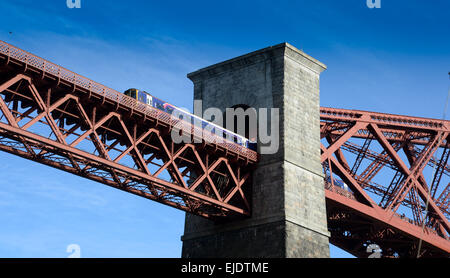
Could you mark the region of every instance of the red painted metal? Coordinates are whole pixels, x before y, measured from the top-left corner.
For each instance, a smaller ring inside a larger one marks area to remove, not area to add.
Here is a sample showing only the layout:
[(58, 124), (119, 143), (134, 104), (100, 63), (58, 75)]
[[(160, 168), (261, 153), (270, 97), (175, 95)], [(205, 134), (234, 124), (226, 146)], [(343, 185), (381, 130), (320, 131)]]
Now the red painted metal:
[[(204, 135), (202, 144), (175, 144), (171, 139), (171, 132), (180, 121), (168, 114), (141, 103), (131, 98), (36, 56), (0, 41), (0, 138), (0, 149), (92, 180), (208, 218), (240, 217), (250, 215), (250, 201), (247, 194), (250, 189), (250, 173), (257, 160), (257, 153), (230, 141), (225, 141), (210, 133)], [(195, 137), (200, 134), (195, 126), (185, 124), (180, 128), (190, 130)]]
[[(0, 41), (0, 150), (60, 169), (98, 182), (208, 218), (217, 220), (251, 215), (251, 172), (258, 158), (256, 153), (231, 142), (221, 142), (212, 134), (201, 144), (173, 144), (170, 134), (178, 120), (165, 113), (138, 102), (120, 93), (15, 47)], [(450, 255), (449, 196), (449, 121), (321, 107), (321, 159), (326, 177), (325, 182), (328, 223), (332, 243), (359, 257), (367, 257), (366, 246), (376, 243), (382, 248), (383, 256), (415, 257), (421, 239), (421, 256), (446, 256)], [(196, 127), (185, 124), (182, 128), (198, 134)], [(347, 187), (340, 188), (338, 179), (343, 181)], [(429, 169), (436, 169), (431, 175)]]
[[(328, 227), (331, 233), (330, 242), (359, 257), (367, 257), (366, 247), (371, 244), (378, 244), (383, 251), (383, 257), (416, 257), (420, 240), (423, 240), (419, 256), (426, 257), (442, 256), (447, 257), (450, 253), (450, 232), (448, 202), (448, 161), (450, 121), (385, 114), (363, 111), (328, 108), (322, 107), (321, 112), (322, 163), (324, 167), (324, 173), (328, 177), (325, 181), (328, 222)], [(348, 189), (336, 186), (335, 178), (342, 180)], [(441, 158), (433, 157), (442, 152)], [(438, 191), (440, 196), (435, 198)]]

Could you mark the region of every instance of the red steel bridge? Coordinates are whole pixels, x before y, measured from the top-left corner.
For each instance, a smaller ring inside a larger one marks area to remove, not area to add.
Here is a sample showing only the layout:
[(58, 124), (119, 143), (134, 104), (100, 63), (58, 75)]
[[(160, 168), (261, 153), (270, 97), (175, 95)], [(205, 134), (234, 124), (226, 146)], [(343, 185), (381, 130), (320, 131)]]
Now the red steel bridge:
[[(247, 217), (251, 215), (251, 174), (258, 161), (257, 153), (228, 141), (220, 141), (212, 134), (200, 144), (175, 144), (171, 139), (171, 131), (179, 121), (170, 115), (139, 102), (118, 92), (0, 40), (0, 150), (86, 178), (213, 220)], [(449, 197), (450, 193), (449, 139), (450, 121), (353, 110), (338, 109), (321, 107), (321, 160), (326, 177), (324, 181), (330, 242), (358, 257), (367, 257), (366, 246), (375, 243), (383, 250), (383, 257), (448, 257), (450, 253)], [(184, 124), (184, 128), (189, 129), (195, 137), (197, 127)]]

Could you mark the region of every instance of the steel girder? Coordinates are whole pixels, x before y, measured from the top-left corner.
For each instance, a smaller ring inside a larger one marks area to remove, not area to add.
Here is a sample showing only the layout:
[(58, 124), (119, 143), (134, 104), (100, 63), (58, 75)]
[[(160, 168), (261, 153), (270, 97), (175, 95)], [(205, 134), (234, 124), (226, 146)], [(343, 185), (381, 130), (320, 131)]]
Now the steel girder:
[[(76, 75), (64, 73), (65, 69), (59, 68), (47, 61), (30, 63), (34, 56), (25, 52), (15, 56), (2, 54), (3, 48), (0, 53), (0, 149), (7, 152), (87, 178), (200, 216), (212, 219), (221, 219), (248, 216), (250, 212), (250, 201), (251, 171), (257, 159), (256, 153), (233, 143), (216, 140), (213, 134), (207, 134), (210, 138), (199, 143), (174, 144), (171, 138), (172, 131), (180, 121), (163, 112), (144, 105), (119, 93)], [(196, 136), (196, 127), (183, 125), (181, 129), (187, 128)], [(7, 51), (18, 51), (11, 47)]]
[[(446, 256), (450, 255), (448, 196), (448, 164), (450, 122), (448, 121), (350, 110), (321, 107), (321, 160), (324, 167), (328, 222), (328, 226), (331, 233), (331, 242), (358, 257), (368, 257), (366, 249), (369, 244), (376, 244), (380, 246), (384, 256), (414, 257), (419, 256)], [(418, 251), (420, 241), (422, 245)]]

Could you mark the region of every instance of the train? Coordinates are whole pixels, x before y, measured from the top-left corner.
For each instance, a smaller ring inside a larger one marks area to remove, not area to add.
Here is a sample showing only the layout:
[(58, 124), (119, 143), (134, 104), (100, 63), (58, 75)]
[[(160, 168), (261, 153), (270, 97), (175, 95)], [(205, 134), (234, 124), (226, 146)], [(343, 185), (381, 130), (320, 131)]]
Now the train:
[[(336, 178), (332, 179), (334, 180), (334, 185), (346, 190), (347, 191), (351, 192), (351, 191), (347, 184), (342, 181), (342, 180)], [(326, 181), (331, 184), (331, 177), (328, 175), (327, 174)]]
[(124, 94), (140, 102), (155, 108), (166, 113), (171, 114), (176, 111), (178, 115), (185, 115), (188, 117), (183, 117), (183, 119), (190, 118), (190, 119), (194, 118), (198, 119), (201, 123), (202, 129), (208, 126), (212, 126), (211, 131), (213, 133), (221, 135), (225, 138), (232, 141), (237, 144), (253, 151), (257, 151), (257, 142), (235, 133), (225, 129), (211, 122), (205, 120), (193, 114), (187, 112), (160, 99), (153, 96), (145, 91), (134, 88), (130, 88), (124, 92)]

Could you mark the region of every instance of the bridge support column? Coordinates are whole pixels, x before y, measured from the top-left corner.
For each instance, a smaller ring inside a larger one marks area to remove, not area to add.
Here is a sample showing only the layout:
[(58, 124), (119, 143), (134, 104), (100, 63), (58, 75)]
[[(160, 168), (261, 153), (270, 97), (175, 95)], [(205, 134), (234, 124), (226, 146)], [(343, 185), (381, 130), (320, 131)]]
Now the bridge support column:
[[(320, 158), (319, 76), (326, 66), (287, 43), (282, 43), (199, 70), (187, 75), (194, 82), (194, 98), (202, 100), (203, 111), (210, 107), (225, 108), (237, 105), (247, 105), (254, 108), (279, 108), (279, 147), (277, 152), (272, 154), (262, 154), (252, 178), (252, 214), (250, 218), (222, 223), (216, 223), (190, 214), (186, 214), (185, 231), (183, 237), (182, 257), (231, 257), (235, 258), (252, 257), (329, 257), (329, 247), (326, 214), (323, 174)], [(278, 132), (273, 129), (269, 132)]]

